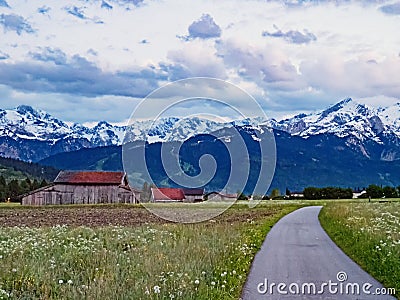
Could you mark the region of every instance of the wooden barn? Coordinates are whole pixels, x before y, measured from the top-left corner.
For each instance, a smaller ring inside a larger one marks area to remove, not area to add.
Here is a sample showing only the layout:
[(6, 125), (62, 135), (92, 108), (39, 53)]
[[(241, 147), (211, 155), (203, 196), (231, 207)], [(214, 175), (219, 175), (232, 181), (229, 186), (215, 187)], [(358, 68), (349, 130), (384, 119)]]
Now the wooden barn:
[(237, 199), (237, 194), (226, 194), (218, 192), (211, 192), (207, 194), (206, 193), (205, 198), (209, 201), (233, 201)]
[(22, 205), (48, 205), (71, 204), (88, 204), (111, 203), (139, 203), (140, 192), (130, 187), (128, 181), (126, 174), (122, 172), (84, 171), (61, 171), (51, 185), (33, 191), (22, 198)]
[(184, 203), (185, 202), (202, 202), (203, 200), (204, 193), (204, 189), (198, 188), (193, 188), (187, 189), (189, 188), (184, 188), (183, 190), (185, 197)]

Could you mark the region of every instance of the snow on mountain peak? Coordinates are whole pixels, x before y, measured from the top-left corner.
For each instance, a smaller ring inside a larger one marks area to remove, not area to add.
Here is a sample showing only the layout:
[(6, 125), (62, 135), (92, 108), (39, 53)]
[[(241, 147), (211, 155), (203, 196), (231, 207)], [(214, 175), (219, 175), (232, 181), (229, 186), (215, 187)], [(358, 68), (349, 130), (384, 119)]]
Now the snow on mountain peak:
[(400, 137), (400, 107), (398, 104), (384, 108), (373, 108), (355, 101), (350, 98), (347, 98), (321, 112), (306, 115), (302, 114), (273, 124), (274, 128), (288, 132), (294, 135), (298, 135), (306, 138), (313, 135), (328, 133), (332, 133), (340, 137), (348, 137), (352, 136), (362, 141), (368, 139), (374, 140), (376, 142), (380, 143), (379, 134), (393, 134)]
[(257, 128), (261, 126), (273, 128), (306, 138), (319, 134), (331, 133), (339, 137), (349, 137), (362, 141), (369, 139), (381, 144), (381, 135), (393, 135), (400, 139), (400, 102), (388, 107), (373, 108), (355, 101), (349, 97), (320, 112), (308, 114), (300, 114), (288, 119), (277, 121), (273, 119), (267, 120), (260, 118), (249, 118), (228, 122), (220, 122), (200, 117), (184, 118), (170, 117), (153, 120), (136, 121), (128, 126), (115, 126), (103, 121), (92, 127), (88, 127), (82, 124), (76, 124), (69, 125), (45, 112), (23, 104), (12, 110), (0, 110), (0, 134), (15, 139), (27, 139), (45, 141), (54, 143), (60, 140), (76, 139), (87, 140), (92, 147), (112, 145), (119, 145), (126, 141), (144, 141), (153, 142), (182, 141), (198, 134), (207, 134), (225, 127), (242, 126)]

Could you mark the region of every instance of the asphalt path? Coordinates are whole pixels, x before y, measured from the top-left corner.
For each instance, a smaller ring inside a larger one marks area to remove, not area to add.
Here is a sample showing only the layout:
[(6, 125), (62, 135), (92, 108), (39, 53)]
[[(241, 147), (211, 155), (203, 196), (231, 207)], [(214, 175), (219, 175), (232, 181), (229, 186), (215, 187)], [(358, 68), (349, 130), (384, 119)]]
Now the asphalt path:
[(275, 299), (395, 299), (394, 297), (385, 295), (377, 295), (385, 291), (380, 283), (363, 270), (337, 247), (322, 228), (318, 219), (318, 215), (322, 206), (313, 206), (299, 209), (289, 214), (276, 223), (268, 234), (260, 250), (256, 255), (242, 293), (242, 300)]

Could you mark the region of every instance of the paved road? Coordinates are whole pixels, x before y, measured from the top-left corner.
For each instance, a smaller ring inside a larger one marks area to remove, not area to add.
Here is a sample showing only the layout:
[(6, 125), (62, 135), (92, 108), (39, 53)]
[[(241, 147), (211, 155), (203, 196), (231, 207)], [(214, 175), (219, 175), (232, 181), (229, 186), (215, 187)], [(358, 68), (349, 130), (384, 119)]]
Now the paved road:
[[(390, 296), (379, 296), (375, 294), (376, 288), (382, 288), (381, 284), (364, 271), (337, 247), (321, 227), (318, 218), (321, 206), (314, 206), (297, 210), (281, 219), (271, 230), (254, 260), (242, 294), (242, 300), (275, 299), (396, 299)], [(363, 284), (366, 291), (372, 293), (369, 295), (363, 292)], [(337, 277), (342, 280), (342, 276), (347, 276), (347, 280), (340, 281)], [(360, 295), (356, 294), (358, 284), (360, 288)], [(286, 284), (280, 286), (280, 292), (277, 288), (279, 283)], [(346, 286), (349, 293), (346, 295)], [(315, 287), (315, 293), (313, 289), (313, 283)], [(369, 283), (371, 287), (367, 288)], [(321, 290), (323, 293), (318, 294)]]

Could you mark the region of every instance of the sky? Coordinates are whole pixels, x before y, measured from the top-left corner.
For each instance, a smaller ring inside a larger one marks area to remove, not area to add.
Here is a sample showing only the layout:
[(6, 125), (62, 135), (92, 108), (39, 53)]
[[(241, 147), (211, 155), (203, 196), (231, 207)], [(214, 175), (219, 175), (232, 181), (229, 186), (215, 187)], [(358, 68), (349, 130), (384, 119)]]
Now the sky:
[[(52, 0), (0, 0), (0, 109), (10, 109), (23, 104), (44, 110), (67, 122), (91, 123), (103, 120), (113, 123), (123, 123), (149, 94), (171, 82), (193, 77), (208, 77), (226, 81), (238, 87), (255, 99), (268, 117), (280, 118), (323, 109), (347, 97), (375, 106), (386, 106), (400, 101), (400, 0), (373, 0), (363, 1), (341, 0), (332, 1), (290, 0), (283, 1), (239, 0), (75, 0), (68, 1)], [(252, 116), (248, 97), (235, 98), (232, 94), (232, 105), (246, 116)], [(220, 86), (206, 88), (201, 84), (192, 88), (193, 97), (219, 95), (225, 91), (209, 91)], [(147, 104), (146, 118), (158, 113), (157, 103), (168, 97), (167, 93), (157, 92), (161, 98)], [(184, 115), (196, 112), (196, 105), (204, 108), (204, 103), (192, 101), (190, 106), (175, 110)], [(221, 108), (210, 103), (208, 113), (218, 115)], [(180, 97), (182, 85), (177, 84), (175, 93)]]

